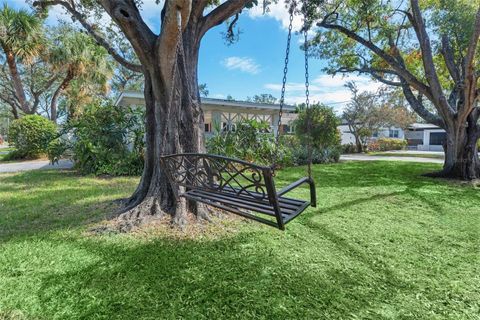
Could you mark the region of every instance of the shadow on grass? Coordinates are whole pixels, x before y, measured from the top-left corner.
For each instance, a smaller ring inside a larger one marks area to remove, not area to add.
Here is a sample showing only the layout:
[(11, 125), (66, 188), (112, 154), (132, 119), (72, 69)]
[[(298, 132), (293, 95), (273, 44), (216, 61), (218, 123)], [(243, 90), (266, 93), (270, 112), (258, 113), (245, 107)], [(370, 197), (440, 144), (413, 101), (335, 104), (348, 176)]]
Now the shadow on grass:
[[(130, 319), (137, 318), (150, 319), (255, 318), (291, 318), (316, 319), (324, 317), (340, 318), (359, 313), (378, 302), (385, 303), (406, 286), (387, 266), (378, 263), (372, 264), (365, 255), (324, 229), (329, 241), (335, 242), (336, 250), (347, 255), (369, 269), (372, 276), (367, 279), (351, 270), (344, 270), (339, 266), (322, 266), (322, 274), (312, 272), (302, 264), (291, 260), (281, 260), (273, 248), (262, 248), (257, 239), (240, 235), (219, 241), (206, 242), (159, 240), (131, 248), (90, 241), (75, 244), (99, 257), (99, 263), (65, 273), (52, 274), (44, 276), (39, 293), (39, 299), (45, 315), (53, 318), (60, 314), (67, 318), (117, 318)], [(386, 287), (372, 298), (370, 291), (357, 290), (368, 281), (370, 287)]]
[(21, 173), (0, 175), (0, 242), (7, 241), (15, 237), (35, 236), (55, 230), (73, 228), (103, 220), (115, 210), (113, 200), (126, 196), (135, 185), (126, 181), (115, 179), (110, 180), (80, 177), (73, 172), (45, 171), (32, 171)]

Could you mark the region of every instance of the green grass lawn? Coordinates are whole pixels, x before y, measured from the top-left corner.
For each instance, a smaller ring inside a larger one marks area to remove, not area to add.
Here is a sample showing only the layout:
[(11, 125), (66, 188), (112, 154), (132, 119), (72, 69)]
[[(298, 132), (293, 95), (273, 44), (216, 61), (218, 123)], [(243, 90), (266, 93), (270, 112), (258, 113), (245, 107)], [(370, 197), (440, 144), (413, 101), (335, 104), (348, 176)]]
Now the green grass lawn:
[(0, 151), (0, 162), (6, 158), (9, 152), (13, 151), (15, 149), (13, 148), (1, 148)]
[(398, 157), (410, 157), (423, 158), (444, 159), (444, 155), (442, 154), (437, 154), (421, 153), (417, 153), (411, 154), (413, 153), (405, 153), (397, 152), (393, 153), (385, 152), (369, 152), (368, 155), (373, 156), (388, 156), (393, 157), (391, 156)]
[[(92, 224), (102, 220), (112, 210), (111, 201), (128, 195), (135, 189), (136, 178), (102, 179), (78, 176), (71, 172), (47, 171), (0, 175), (0, 318), (31, 319), (480, 319), (480, 192), (475, 187), (421, 177), (421, 173), (440, 168), (434, 164), (380, 162), (348, 162), (314, 167), (319, 203), (288, 225), (285, 232), (254, 223), (246, 223), (240, 220), (226, 222), (229, 231), (192, 238), (171, 236), (155, 229), (129, 234), (92, 235), (84, 231)], [(281, 186), (302, 176), (304, 170), (292, 168), (279, 173), (276, 185)], [(307, 197), (308, 189), (300, 189), (293, 195)]]

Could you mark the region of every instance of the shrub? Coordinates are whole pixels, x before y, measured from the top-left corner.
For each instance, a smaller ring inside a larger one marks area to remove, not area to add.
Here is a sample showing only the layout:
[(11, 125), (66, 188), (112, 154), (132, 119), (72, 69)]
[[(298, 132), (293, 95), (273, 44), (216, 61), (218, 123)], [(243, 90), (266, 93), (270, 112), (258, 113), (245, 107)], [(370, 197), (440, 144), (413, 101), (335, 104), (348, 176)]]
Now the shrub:
[[(315, 149), (317, 148), (312, 149), (312, 164), (321, 164), (338, 162), (340, 157), (340, 149), (337, 147), (328, 147), (321, 149)], [(295, 165), (304, 165), (308, 164), (308, 149), (304, 146), (294, 148), (293, 153), (293, 161)]]
[(343, 144), (341, 147), (341, 152), (344, 154), (356, 153), (357, 152), (357, 148), (355, 144), (351, 143), (347, 144)]
[(140, 175), (143, 169), (144, 153), (144, 137), (143, 114), (140, 110), (132, 109), (110, 105), (89, 105), (79, 117), (68, 124), (68, 130), (74, 135), (70, 146), (64, 142), (55, 142), (51, 145), (52, 153), (52, 159), (58, 158), (58, 153), (66, 153), (61, 150), (71, 150), (76, 169), (83, 174), (108, 175)]
[[(236, 124), (236, 131), (222, 131), (216, 123), (213, 136), (206, 141), (206, 145), (208, 153), (223, 155), (229, 157), (241, 159), (250, 162), (254, 162), (259, 164), (268, 165), (272, 163), (276, 152), (275, 139), (274, 135), (268, 132), (269, 128), (269, 124), (265, 122), (253, 120), (245, 120)], [(291, 150), (280, 143), (278, 150), (278, 159), (277, 164), (281, 166), (287, 166), (292, 164)]]
[(305, 145), (309, 144), (318, 149), (322, 149), (334, 146), (338, 146), (340, 143), (340, 134), (337, 128), (339, 121), (332, 108), (321, 104), (311, 105), (311, 108), (303, 108), (298, 115), (298, 118), (294, 121), (295, 133), (301, 144)]
[(397, 150), (401, 150), (405, 149), (407, 145), (407, 141), (402, 139), (384, 138), (380, 138), (376, 140), (369, 142), (367, 147), (369, 152), (370, 151), (382, 151)]
[(28, 115), (13, 121), (9, 129), (9, 144), (13, 145), (16, 149), (13, 156), (11, 157), (25, 159), (33, 159), (47, 153), (47, 149), (50, 142), (54, 139), (57, 134), (57, 127), (53, 122), (39, 115)]

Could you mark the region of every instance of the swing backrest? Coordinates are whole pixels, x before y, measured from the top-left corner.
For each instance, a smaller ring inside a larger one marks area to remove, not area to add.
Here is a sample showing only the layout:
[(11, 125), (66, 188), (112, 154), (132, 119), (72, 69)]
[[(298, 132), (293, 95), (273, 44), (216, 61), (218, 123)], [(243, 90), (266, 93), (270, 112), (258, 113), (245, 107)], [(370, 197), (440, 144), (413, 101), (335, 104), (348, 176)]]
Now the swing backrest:
[(254, 164), (240, 160), (217, 155), (190, 153), (184, 154), (175, 154), (161, 157), (162, 165), (171, 183), (189, 190), (197, 190), (221, 193), (228, 192), (235, 196), (250, 197), (254, 200), (260, 201), (271, 200), (274, 195), (274, 188), (271, 168)]

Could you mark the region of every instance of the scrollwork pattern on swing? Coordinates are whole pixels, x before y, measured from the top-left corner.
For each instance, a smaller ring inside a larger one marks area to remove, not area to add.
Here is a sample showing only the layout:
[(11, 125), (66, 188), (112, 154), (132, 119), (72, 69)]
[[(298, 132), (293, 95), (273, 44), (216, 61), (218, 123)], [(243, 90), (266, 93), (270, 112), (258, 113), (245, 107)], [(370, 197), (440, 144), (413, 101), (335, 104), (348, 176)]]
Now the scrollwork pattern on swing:
[(243, 196), (250, 197), (256, 200), (264, 200), (268, 197), (262, 168), (240, 161), (226, 157), (203, 154), (180, 154), (164, 157), (162, 159), (162, 166), (172, 182), (183, 187), (221, 193), (231, 193), (236, 196)]

